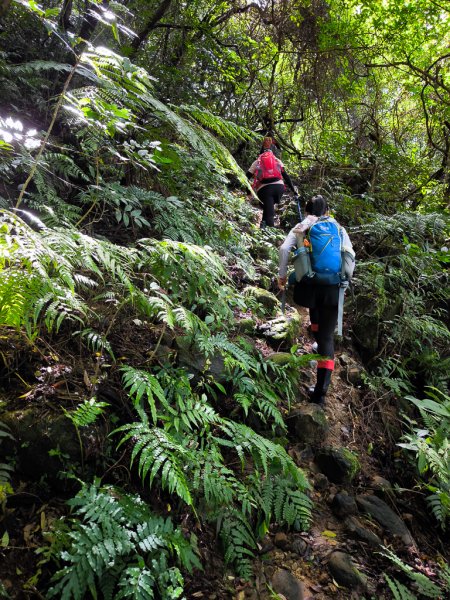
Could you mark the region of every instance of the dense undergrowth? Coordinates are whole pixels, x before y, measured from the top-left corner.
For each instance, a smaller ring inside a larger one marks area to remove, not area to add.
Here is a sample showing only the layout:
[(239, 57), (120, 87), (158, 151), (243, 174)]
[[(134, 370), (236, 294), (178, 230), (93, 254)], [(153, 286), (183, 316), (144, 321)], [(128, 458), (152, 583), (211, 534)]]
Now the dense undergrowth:
[[(250, 578), (258, 542), (273, 524), (300, 532), (310, 527), (312, 506), (307, 478), (285, 449), (287, 432), (285, 417), (298, 391), (298, 372), (309, 360), (294, 349), (282, 365), (263, 355), (248, 324), (275, 314), (244, 289), (249, 285), (270, 288), (277, 269), (276, 245), (284, 234), (257, 229), (255, 211), (236, 184), (245, 185), (244, 174), (228, 149), (240, 143), (257, 148), (255, 133), (198, 105), (162, 102), (149, 72), (118, 53), (94, 47), (75, 56), (75, 64), (51, 59), (19, 64), (5, 53), (0, 56), (1, 77), (6, 99), (19, 89), (38, 89), (56, 73), (60, 83), (74, 75), (71, 89), (51, 104), (56, 125), (46, 138), (29, 115), (21, 122), (12, 111), (1, 118), (0, 309), (4, 387), (12, 389), (16, 398), (1, 409), (37, 405), (66, 418), (80, 442), (80, 461), (69, 465), (60, 457), (70, 508), (45, 526), (38, 572), (30, 585), (57, 598), (83, 598), (88, 592), (114, 598), (181, 598), (185, 573), (202, 568), (200, 533), (213, 530), (226, 564), (244, 578)], [(448, 262), (448, 215), (434, 204), (416, 211), (396, 201), (381, 211), (382, 201), (395, 191), (392, 160), (386, 164), (386, 181), (378, 196), (356, 193), (350, 180), (338, 177), (332, 163), (326, 173), (304, 170), (304, 195), (320, 189), (350, 233), (359, 256), (353, 296), (349, 304), (353, 339), (366, 364), (367, 402), (399, 404), (403, 425), (395, 439), (417, 465), (417, 484), (425, 490), (438, 527), (447, 529), (450, 515), (449, 397)], [(0, 503), (4, 514), (17, 485), (14, 454), (10, 451), (0, 466)], [(93, 430), (101, 431), (103, 451), (90, 461), (85, 442)], [(40, 355), (48, 375), (38, 376), (17, 356), (23, 352), (34, 367)], [(58, 395), (59, 371), (71, 367), (67, 395)], [(14, 435), (6, 425), (0, 428), (0, 443), (9, 449)], [(389, 581), (399, 597), (408, 597), (402, 583)], [(8, 547), (7, 527), (1, 545)]]

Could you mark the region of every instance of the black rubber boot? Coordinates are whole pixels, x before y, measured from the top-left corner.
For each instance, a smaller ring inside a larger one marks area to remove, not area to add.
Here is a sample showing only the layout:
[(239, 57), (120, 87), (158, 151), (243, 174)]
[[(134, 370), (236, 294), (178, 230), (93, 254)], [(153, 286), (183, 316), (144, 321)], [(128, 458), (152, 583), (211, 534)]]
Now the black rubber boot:
[(317, 380), (316, 384), (314, 388), (310, 388), (310, 402), (318, 404), (323, 405), (325, 401), (325, 397), (331, 380), (332, 370), (323, 368), (317, 368)]

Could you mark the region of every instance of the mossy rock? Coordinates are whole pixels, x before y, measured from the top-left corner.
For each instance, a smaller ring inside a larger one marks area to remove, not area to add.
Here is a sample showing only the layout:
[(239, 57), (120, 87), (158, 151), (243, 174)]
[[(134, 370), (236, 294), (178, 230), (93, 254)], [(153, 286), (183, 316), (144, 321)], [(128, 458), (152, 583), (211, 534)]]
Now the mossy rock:
[(295, 437), (295, 441), (307, 445), (313, 445), (323, 441), (329, 429), (329, 425), (325, 413), (321, 407), (316, 404), (310, 403), (291, 413), (288, 418), (288, 428)]
[(205, 372), (213, 376), (216, 381), (221, 382), (226, 381), (227, 376), (224, 358), (219, 352), (208, 358), (202, 353), (192, 347), (192, 339), (188, 336), (178, 336), (175, 340), (176, 347), (178, 348), (177, 356), (179, 364), (188, 368), (188, 371), (196, 374)]
[(256, 326), (256, 320), (252, 318), (244, 318), (237, 322), (237, 326), (239, 330), (240, 331), (244, 333), (250, 334), (254, 333)]
[[(21, 476), (36, 480), (44, 476), (55, 486), (58, 482), (58, 473), (67, 469), (67, 465), (81, 464), (81, 451), (80, 444), (75, 427), (63, 413), (43, 413), (42, 407), (34, 406), (25, 409), (3, 413), (1, 417), (3, 423), (9, 426), (13, 439), (8, 442), (8, 450), (17, 453), (17, 473)], [(89, 460), (95, 460), (95, 449), (99, 447), (98, 438), (101, 433), (97, 426), (80, 427), (79, 432), (85, 458), (89, 456)]]
[(270, 361), (276, 364), (280, 365), (284, 365), (288, 364), (292, 361), (293, 357), (294, 356), (290, 353), (286, 352), (274, 352), (266, 357), (265, 361)]
[(268, 291), (254, 286), (247, 286), (243, 292), (245, 296), (252, 296), (255, 300), (255, 301), (263, 306), (271, 313), (273, 313), (280, 303), (279, 302), (275, 295)]
[(348, 588), (355, 589), (366, 588), (367, 584), (367, 577), (357, 569), (356, 565), (352, 561), (351, 556), (346, 553), (338, 551), (335, 551), (329, 556), (328, 567), (332, 576), (337, 582), (339, 584)]
[(272, 280), (270, 277), (266, 276), (261, 276), (259, 282), (260, 287), (264, 289), (265, 290), (269, 290), (272, 284)]
[(277, 343), (284, 342), (286, 347), (291, 347), (295, 342), (298, 336), (301, 325), (301, 319), (299, 313), (295, 310), (291, 310), (288, 314), (280, 316), (265, 323), (259, 327), (259, 329), (265, 337)]
[(333, 483), (340, 484), (350, 483), (355, 477), (360, 470), (360, 464), (357, 455), (346, 448), (324, 447), (315, 455), (315, 461), (321, 470)]

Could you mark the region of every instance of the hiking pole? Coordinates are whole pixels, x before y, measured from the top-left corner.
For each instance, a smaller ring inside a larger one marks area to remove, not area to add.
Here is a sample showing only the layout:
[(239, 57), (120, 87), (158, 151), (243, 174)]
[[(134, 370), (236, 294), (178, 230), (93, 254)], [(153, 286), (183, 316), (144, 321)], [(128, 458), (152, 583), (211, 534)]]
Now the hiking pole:
[(286, 296), (286, 285), (282, 291), (281, 302), (281, 306), (282, 314), (285, 315)]
[(300, 197), (298, 194), (296, 197), (297, 205), (300, 221), (301, 223), (303, 219), (302, 214), (300, 203)]

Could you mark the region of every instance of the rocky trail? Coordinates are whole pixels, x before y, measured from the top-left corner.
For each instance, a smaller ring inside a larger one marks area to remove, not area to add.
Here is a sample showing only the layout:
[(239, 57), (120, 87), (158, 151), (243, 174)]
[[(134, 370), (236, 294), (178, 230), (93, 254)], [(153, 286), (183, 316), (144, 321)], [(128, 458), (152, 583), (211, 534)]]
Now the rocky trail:
[[(344, 337), (336, 341), (335, 369), (324, 408), (308, 402), (307, 390), (315, 381), (315, 362), (300, 373), (297, 402), (285, 410), (285, 418), (288, 425), (288, 452), (307, 474), (312, 484), (311, 496), (314, 506), (311, 530), (305, 533), (271, 530), (259, 546), (259, 559), (255, 566), (255, 580), (249, 583), (240, 582), (231, 576), (225, 586), (219, 581), (220, 592), (196, 590), (191, 597), (218, 600), (225, 597), (236, 600), (253, 599), (306, 600), (347, 599), (370, 600), (391, 598), (384, 575), (392, 573), (392, 562), (384, 556), (387, 547), (417, 571), (433, 576), (435, 564), (431, 559), (437, 541), (429, 536), (435, 525), (426, 510), (422, 497), (412, 490), (414, 483), (407, 477), (404, 460), (395, 445), (401, 416), (389, 403), (375, 396), (363, 383), (365, 370), (351, 334), (351, 321), (344, 324)], [(313, 339), (309, 332), (309, 315), (307, 309), (296, 307), (288, 290), (285, 316), (278, 310), (276, 317), (266, 322), (253, 323), (243, 318), (240, 326), (257, 338), (256, 345), (268, 359), (282, 362), (288, 359), (286, 351), (294, 344), (298, 346), (297, 354), (313, 354)], [(276, 297), (262, 288), (252, 288), (251, 292), (263, 305), (276, 308)], [(287, 230), (285, 217), (289, 203), (285, 197), (275, 224)], [(448, 547), (442, 546), (438, 548), (448, 560)]]
[[(426, 553), (419, 552), (419, 548), (431, 548), (424, 525), (427, 518), (408, 493), (400, 496), (386, 476), (390, 472), (374, 455), (374, 446), (384, 444), (377, 453), (382, 457), (390, 439), (384, 428), (384, 421), (374, 407), (373, 401), (365, 402), (366, 393), (361, 386), (362, 366), (348, 339), (336, 352), (336, 368), (324, 408), (306, 401), (306, 388), (315, 381), (314, 364), (300, 375), (298, 402), (290, 408), (287, 418), (289, 433), (289, 453), (308, 475), (313, 487), (311, 496), (315, 506), (311, 529), (306, 533), (271, 530), (259, 545), (259, 559), (255, 567), (255, 580), (249, 583), (241, 583), (230, 576), (228, 584), (218, 592), (197, 590), (191, 597), (213, 600), (228, 597), (236, 600), (277, 598), (281, 600), (372, 599), (390, 598), (383, 575), (392, 566), (382, 554), (385, 546), (393, 549), (408, 562), (413, 562), (416, 569), (429, 574), (433, 570), (428, 566)], [(301, 324), (298, 353), (312, 353), (312, 339), (306, 334), (309, 322), (306, 309), (299, 308)], [(265, 350), (269, 358), (282, 360), (284, 353), (274, 353), (268, 345)]]

